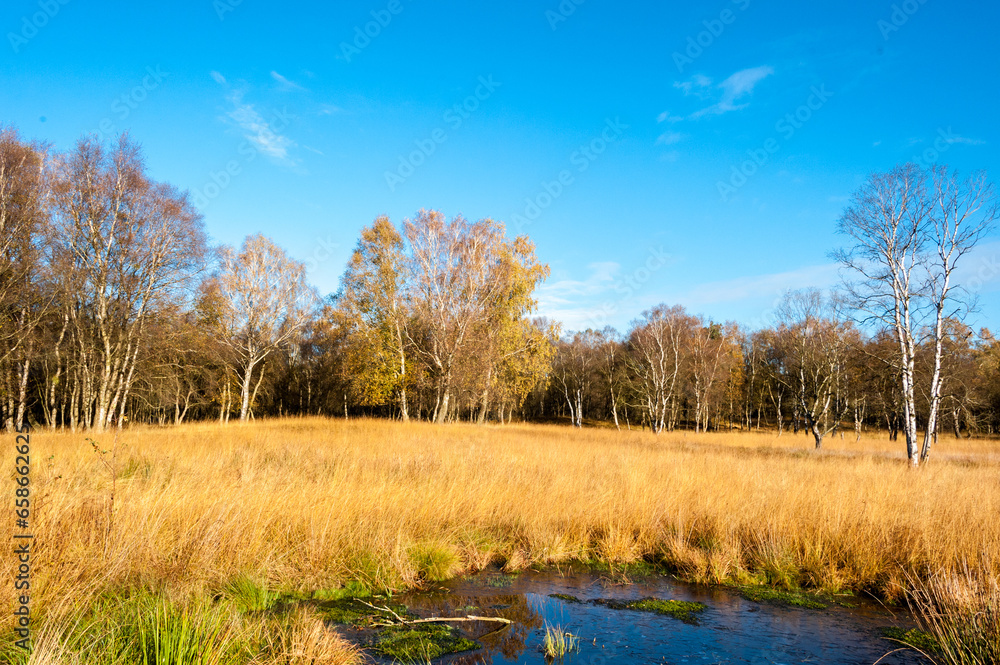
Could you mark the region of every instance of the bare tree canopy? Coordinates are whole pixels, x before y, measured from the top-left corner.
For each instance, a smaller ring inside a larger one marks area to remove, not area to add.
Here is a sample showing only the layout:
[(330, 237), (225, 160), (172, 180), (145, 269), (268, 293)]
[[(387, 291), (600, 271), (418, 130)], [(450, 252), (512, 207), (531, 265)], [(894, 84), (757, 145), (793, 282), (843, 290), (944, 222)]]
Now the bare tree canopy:
[(247, 420), (260, 383), (253, 384), (254, 371), (272, 354), (284, 345), (297, 341), (312, 317), (318, 300), (314, 290), (307, 282), (304, 264), (289, 258), (273, 241), (259, 234), (246, 237), (239, 253), (225, 246), (220, 251), (220, 271), (217, 279), (218, 299), (217, 317), (221, 338), (233, 351), (241, 385), (240, 421)]
[[(903, 403), (903, 427), (909, 460), (914, 466), (927, 459), (936, 428), (941, 396), (941, 367), (945, 320), (961, 320), (973, 305), (971, 294), (953, 283), (956, 266), (994, 226), (999, 213), (994, 188), (981, 173), (964, 180), (941, 165), (924, 170), (913, 164), (905, 164), (883, 174), (873, 174), (855, 195), (839, 222), (839, 231), (850, 238), (854, 245), (834, 253), (845, 269), (845, 287), (863, 322), (874, 322), (893, 331), (898, 347), (896, 367)], [(929, 397), (929, 412), (922, 446), (918, 449), (916, 362), (918, 347), (928, 339), (933, 347), (933, 368), (926, 391)]]

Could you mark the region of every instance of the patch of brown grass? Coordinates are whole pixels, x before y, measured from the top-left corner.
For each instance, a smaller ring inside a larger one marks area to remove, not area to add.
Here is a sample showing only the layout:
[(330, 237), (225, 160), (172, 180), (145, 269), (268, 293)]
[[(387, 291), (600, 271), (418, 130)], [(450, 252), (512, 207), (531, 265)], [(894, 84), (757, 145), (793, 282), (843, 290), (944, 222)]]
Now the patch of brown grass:
[[(650, 433), (535, 425), (481, 426), (309, 418), (266, 421), (248, 425), (194, 424), (172, 429), (138, 428), (121, 433), (119, 460), (128, 477), (119, 477), (110, 531), (107, 507), (111, 478), (81, 433), (45, 432), (32, 435), (34, 550), (33, 606), (40, 610), (70, 599), (83, 603), (98, 591), (133, 586), (167, 589), (174, 596), (203, 595), (240, 572), (265, 581), (273, 589), (304, 591), (335, 588), (356, 579), (374, 588), (399, 588), (429, 578), (500, 564), (513, 570), (530, 564), (594, 558), (617, 564), (656, 558), (691, 579), (711, 582), (765, 580), (779, 586), (867, 589), (898, 600), (909, 576), (931, 569), (954, 570), (964, 561), (1000, 560), (1000, 458), (996, 442), (942, 439), (928, 467), (910, 471), (902, 461), (902, 443), (879, 438), (830, 437), (818, 454), (808, 438), (787, 433)], [(14, 578), (15, 557), (0, 556), (0, 579)], [(13, 468), (13, 435), (4, 435), (3, 464)], [(13, 518), (0, 520), (0, 539), (11, 543)], [(12, 607), (14, 589), (0, 584), (0, 606)], [(5, 473), (3, 495), (13, 497), (13, 478)], [(108, 449), (113, 434), (94, 436)], [(9, 628), (9, 613), (0, 618), (0, 627)]]

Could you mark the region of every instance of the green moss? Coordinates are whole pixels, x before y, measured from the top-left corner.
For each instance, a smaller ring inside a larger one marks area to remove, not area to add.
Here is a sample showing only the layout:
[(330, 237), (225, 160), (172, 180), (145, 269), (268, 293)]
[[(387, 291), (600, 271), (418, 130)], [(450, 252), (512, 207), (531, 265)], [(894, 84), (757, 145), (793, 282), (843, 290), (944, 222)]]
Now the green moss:
[(485, 583), (487, 586), (495, 588), (505, 588), (511, 586), (516, 578), (516, 575), (499, 574), (499, 575), (487, 577)]
[(463, 637), (452, 627), (441, 624), (420, 624), (407, 626), (394, 626), (386, 628), (377, 635), (372, 646), (373, 650), (386, 657), (390, 657), (399, 662), (425, 662), (444, 655), (479, 649), (481, 645), (477, 642)]
[(768, 586), (741, 586), (736, 588), (743, 597), (754, 602), (762, 603), (766, 602), (819, 610), (826, 609), (827, 605), (819, 602), (813, 597), (801, 592), (776, 589)]
[(662, 569), (655, 564), (645, 561), (640, 561), (624, 564), (611, 564), (603, 561), (595, 560), (591, 560), (586, 562), (587, 567), (593, 572), (623, 575), (630, 577), (650, 577), (658, 575), (662, 573)]
[(569, 603), (581, 603), (580, 599), (574, 596), (566, 594), (557, 593), (553, 594), (549, 594), (549, 597), (555, 598), (563, 601)]
[(705, 610), (706, 606), (702, 603), (690, 601), (667, 600), (652, 598), (646, 598), (636, 601), (623, 601), (611, 599), (598, 599), (592, 602), (612, 609), (619, 610), (627, 609), (638, 611), (650, 612), (674, 618), (689, 623), (696, 623), (698, 614)]
[(901, 643), (927, 653), (938, 651), (939, 647), (938, 643), (933, 636), (919, 629), (904, 630), (898, 627), (885, 627), (881, 629), (882, 637), (890, 640)]
[(628, 604), (630, 609), (655, 613), (672, 617), (688, 623), (696, 622), (698, 614), (706, 609), (705, 605), (699, 602), (671, 600), (664, 600), (648, 598)]
[[(335, 623), (360, 627), (368, 626), (377, 620), (396, 619), (389, 612), (375, 609), (352, 597), (320, 602), (317, 607), (320, 614), (325, 619)], [(370, 604), (380, 607), (385, 607), (403, 617), (413, 616), (407, 613), (407, 609), (401, 605), (389, 603), (383, 600), (375, 599)]]

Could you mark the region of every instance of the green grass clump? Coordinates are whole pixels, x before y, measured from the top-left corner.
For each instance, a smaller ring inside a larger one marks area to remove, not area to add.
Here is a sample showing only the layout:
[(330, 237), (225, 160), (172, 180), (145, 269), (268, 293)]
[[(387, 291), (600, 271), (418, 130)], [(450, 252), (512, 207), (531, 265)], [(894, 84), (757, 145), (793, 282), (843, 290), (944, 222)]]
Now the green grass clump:
[(452, 546), (434, 543), (422, 543), (410, 549), (410, 557), (420, 576), (425, 580), (439, 582), (448, 580), (462, 571), (462, 563), (460, 557)]
[(270, 609), (279, 598), (279, 594), (268, 590), (267, 587), (248, 575), (241, 573), (230, 579), (223, 587), (223, 596), (237, 609), (242, 612), (264, 611)]
[(545, 627), (545, 635), (543, 643), (543, 651), (547, 659), (561, 659), (566, 655), (575, 651), (579, 651), (579, 637), (564, 630), (558, 625), (553, 627), (546, 622)]
[(549, 597), (555, 598), (563, 601), (569, 603), (581, 603), (580, 599), (574, 596), (567, 594), (557, 593), (549, 594)]
[(826, 609), (827, 605), (819, 602), (809, 595), (796, 591), (788, 591), (765, 586), (739, 586), (738, 591), (743, 597), (754, 602), (762, 603), (766, 602), (818, 610)]
[(901, 643), (927, 653), (931, 653), (939, 650), (939, 646), (937, 641), (933, 636), (926, 632), (918, 629), (905, 630), (898, 627), (885, 627), (881, 629), (882, 636), (890, 640)]
[(452, 627), (441, 624), (421, 624), (417, 625), (387, 627), (379, 632), (372, 646), (373, 650), (381, 655), (392, 658), (399, 662), (425, 662), (444, 655), (479, 649), (481, 645), (477, 642), (463, 637)]
[(216, 665), (233, 661), (231, 655), (236, 645), (230, 621), (223, 613), (203, 607), (179, 608), (162, 599), (153, 605), (141, 604), (136, 609), (135, 624), (136, 640), (134, 644), (138, 651), (130, 661), (144, 665)]

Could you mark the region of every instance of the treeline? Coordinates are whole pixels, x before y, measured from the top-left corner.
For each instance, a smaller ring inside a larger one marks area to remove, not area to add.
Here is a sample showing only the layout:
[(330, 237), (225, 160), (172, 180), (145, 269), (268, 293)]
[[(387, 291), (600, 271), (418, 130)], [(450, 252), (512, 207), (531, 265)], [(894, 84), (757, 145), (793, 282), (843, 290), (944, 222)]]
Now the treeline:
[[(773, 327), (749, 332), (732, 323), (721, 324), (688, 314), (682, 307), (661, 305), (646, 312), (624, 335), (611, 328), (583, 331), (558, 341), (548, 385), (536, 392), (525, 410), (532, 418), (563, 417), (580, 426), (585, 418), (612, 422), (619, 428), (649, 427), (654, 431), (681, 429), (703, 430), (767, 428), (809, 434), (818, 448), (827, 435), (845, 431), (858, 438), (864, 428), (883, 428), (894, 441), (903, 426), (904, 410), (897, 374), (898, 346), (889, 331), (867, 336), (844, 316), (839, 302), (814, 290), (787, 293)], [(978, 334), (956, 320), (946, 320), (942, 373), (942, 426), (959, 436), (1000, 431), (1000, 343), (985, 329)], [(926, 334), (916, 357), (916, 380), (920, 386), (928, 385), (933, 369), (933, 344)], [(920, 428), (927, 425), (930, 402), (925, 392), (917, 403)]]
[[(110, 147), (88, 137), (63, 154), (7, 129), (0, 131), (0, 396), (0, 414), (8, 431), (28, 421), (46, 426), (97, 430), (131, 421), (162, 423), (293, 414), (362, 414), (405, 419), (496, 421), (565, 419), (580, 427), (586, 419), (654, 430), (770, 427), (808, 432), (817, 444), (842, 428), (886, 427), (894, 439), (902, 431), (911, 461), (926, 453), (942, 427), (964, 434), (1000, 431), (1000, 347), (987, 329), (975, 334), (962, 322), (971, 300), (955, 281), (955, 265), (990, 230), (997, 214), (992, 187), (979, 175), (963, 182), (941, 167), (925, 170), (909, 165), (869, 178), (841, 219), (841, 231), (855, 244), (837, 254), (851, 278), (842, 294), (788, 293), (772, 327), (753, 331), (691, 315), (679, 307), (654, 306), (622, 333), (610, 328), (570, 333), (536, 314), (535, 288), (549, 275), (527, 237), (507, 238), (503, 223), (423, 211), (398, 226), (383, 216), (362, 231), (337, 293), (323, 300), (307, 282), (304, 266), (263, 235), (248, 236), (240, 248), (210, 247), (201, 218), (184, 193), (148, 177), (139, 148), (125, 135)], [(925, 433), (923, 449), (918, 451), (917, 428)]]
[(127, 422), (180, 423), (190, 419), (244, 420), (262, 415), (341, 413), (423, 418), (442, 422), (475, 414), (506, 420), (517, 414), (530, 391), (546, 377), (557, 330), (528, 316), (535, 309), (534, 289), (548, 274), (527, 238), (506, 239), (503, 225), (490, 219), (473, 222), (424, 210), (398, 230), (384, 217), (365, 230), (346, 272), (340, 292), (323, 301), (306, 280), (305, 267), (261, 234), (247, 237), (240, 248), (209, 247), (201, 216), (184, 193), (148, 177), (139, 148), (125, 135), (109, 147), (88, 136), (65, 154), (22, 140), (13, 129), (0, 130), (0, 236), (4, 241), (0, 272), (0, 416), (7, 431), (21, 428), (26, 421), (52, 427), (100, 430)]

